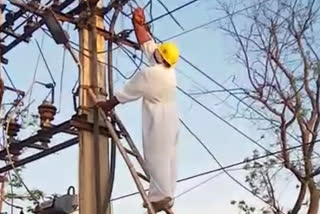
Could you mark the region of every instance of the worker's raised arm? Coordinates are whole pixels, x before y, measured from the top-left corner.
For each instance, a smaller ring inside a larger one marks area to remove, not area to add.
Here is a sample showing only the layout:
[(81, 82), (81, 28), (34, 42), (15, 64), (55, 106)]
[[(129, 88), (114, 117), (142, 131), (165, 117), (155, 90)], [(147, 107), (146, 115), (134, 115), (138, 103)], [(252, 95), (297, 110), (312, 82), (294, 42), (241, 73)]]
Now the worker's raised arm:
[(142, 8), (138, 8), (134, 10), (132, 20), (133, 25), (136, 37), (138, 42), (140, 46), (144, 44), (146, 42), (151, 40), (152, 39), (147, 28), (145, 24), (145, 17), (144, 12)]
[(157, 46), (154, 41), (149, 32), (146, 25), (145, 24), (145, 17), (144, 12), (142, 8), (138, 8), (134, 10), (132, 20), (136, 37), (139, 44), (146, 57), (148, 58), (149, 63), (153, 64), (154, 63), (154, 59), (153, 55), (155, 50), (156, 50)]

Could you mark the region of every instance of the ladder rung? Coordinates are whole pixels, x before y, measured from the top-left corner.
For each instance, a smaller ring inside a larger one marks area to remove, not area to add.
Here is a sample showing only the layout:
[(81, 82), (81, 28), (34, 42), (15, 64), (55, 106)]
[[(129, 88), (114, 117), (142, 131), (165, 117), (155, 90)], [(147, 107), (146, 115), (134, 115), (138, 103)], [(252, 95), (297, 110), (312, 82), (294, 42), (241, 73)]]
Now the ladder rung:
[(138, 155), (132, 151), (126, 148), (124, 148), (127, 153), (133, 156), (138, 157)]
[(137, 175), (144, 180), (148, 182), (150, 182), (148, 177), (143, 174), (139, 172), (137, 172)]

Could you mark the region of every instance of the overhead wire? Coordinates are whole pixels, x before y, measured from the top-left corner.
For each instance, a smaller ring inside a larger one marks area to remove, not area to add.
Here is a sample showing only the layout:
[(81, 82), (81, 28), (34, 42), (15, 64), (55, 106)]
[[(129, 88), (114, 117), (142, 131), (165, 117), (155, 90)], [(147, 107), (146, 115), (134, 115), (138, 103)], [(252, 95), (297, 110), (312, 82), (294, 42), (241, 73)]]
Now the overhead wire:
[[(9, 182), (13, 181), (12, 180), (11, 172), (9, 170), (8, 174), (9, 178)], [(13, 185), (10, 185), (10, 191), (12, 195), (14, 191), (13, 190)], [(13, 214), (13, 208), (15, 207), (11, 206), (11, 214)], [(11, 203), (12, 204), (14, 204), (14, 198), (12, 198)]]
[(226, 170), (225, 170), (223, 165), (222, 164), (211, 151), (205, 144), (190, 128), (180, 117), (180, 121), (185, 128), (199, 143), (207, 152), (218, 165), (227, 176), (237, 184), (245, 190), (250, 193), (257, 198), (263, 202), (269, 205), (268, 201), (267, 201), (257, 194), (255, 193), (243, 184), (233, 176)]
[[(8, 140), (7, 140), (9, 125), (7, 125), (5, 129), (2, 129), (3, 135), (2, 134), (3, 137), (4, 147), (8, 157), (8, 164), (10, 164), (16, 176), (20, 181), (22, 185), (26, 190), (30, 196), (33, 201), (38, 204), (39, 203), (38, 201), (32, 192), (23, 180), (19, 174), (11, 158), (11, 154), (10, 152)], [(8, 112), (5, 117), (5, 119), (1, 121), (1, 125), (2, 127), (4, 123), (9, 124), (12, 119), (18, 116), (28, 108), (29, 108), (31, 102), (28, 104), (26, 108), (21, 111), (19, 111), (20, 107), (23, 102), (24, 99), (26, 99), (27, 95), (31, 95), (33, 87), (35, 83), (34, 79), (26, 92), (24, 97), (23, 97), (19, 100), (14, 105)], [(35, 74), (37, 70), (38, 69), (35, 69)]]
[(66, 48), (63, 48), (62, 61), (61, 69), (60, 80), (59, 96), (59, 102), (58, 106), (59, 105), (57, 113), (59, 113), (61, 109), (62, 101), (63, 84), (63, 80), (64, 76), (65, 66), (66, 52)]
[[(220, 21), (229, 17), (229, 15), (224, 15), (226, 16), (219, 17), (199, 25), (195, 27), (184, 31), (175, 35), (169, 37), (163, 40), (164, 41), (166, 41), (174, 39), (181, 36), (197, 30), (215, 23)], [(242, 12), (247, 11), (249, 9), (256, 7), (258, 5), (263, 4), (271, 0), (264, 0), (266, 1), (262, 2), (250, 5), (250, 6), (237, 10), (229, 14), (231, 15), (235, 15)]]
[[(39, 53), (37, 58), (35, 67), (32, 80), (32, 83), (35, 83), (38, 70), (38, 69), (40, 62), (41, 54)], [(32, 103), (31, 102), (33, 91), (34, 84), (31, 84), (30, 94), (28, 100), (28, 104)], [(45, 37), (43, 33), (41, 40), (41, 48), (43, 48)]]
[[(249, 158), (242, 161), (237, 162), (227, 165), (223, 166), (225, 167), (220, 167), (215, 169), (206, 171), (189, 176), (182, 178), (177, 180), (177, 183), (179, 183), (191, 180), (214, 173), (233, 168), (239, 166), (249, 163), (259, 160), (267, 158), (273, 156), (273, 157), (282, 153), (283, 151), (284, 150), (279, 150), (271, 153), (267, 153), (263, 155), (258, 156), (253, 158)], [(127, 194), (113, 198), (111, 201), (115, 201), (134, 196), (139, 194), (139, 192), (134, 192)], [(298, 146), (293, 146), (286, 149), (285, 151), (292, 151), (296, 149), (298, 149), (302, 147), (302, 145), (296, 145)], [(315, 142), (315, 143), (319, 143), (320, 140), (316, 141)]]
[[(10, 164), (12, 167), (15, 174), (15, 175), (19, 180), (30, 196), (32, 200), (34, 200), (37, 204), (38, 202), (38, 200), (36, 199), (31, 191), (23, 180), (19, 174), (17, 170), (14, 166), (13, 161), (11, 157), (11, 154), (9, 149), (9, 145), (7, 139), (7, 135), (9, 127), (9, 125), (8, 124), (6, 127), (5, 131), (4, 129), (2, 129), (3, 133), (3, 138), (5, 150), (6, 150), (8, 159), (7, 164)], [(14, 199), (12, 197), (12, 202), (10, 203), (6, 203), (3, 197), (2, 200), (3, 201), (10, 206), (11, 206), (11, 213), (13, 212), (13, 208), (17, 208), (22, 210), (24, 209), (13, 204)], [(10, 122), (11, 118), (10, 117), (7, 121), (7, 124)], [(13, 192), (13, 188), (11, 185), (11, 192)], [(9, 177), (11, 181), (11, 176), (9, 173)]]
[(204, 104), (192, 96), (184, 90), (178, 86), (177, 85), (177, 89), (192, 100), (199, 105), (204, 109), (213, 115), (231, 128), (247, 139), (254, 144), (260, 148), (267, 152), (269, 152), (271, 151), (264, 146), (242, 131), (231, 123), (208, 107)]
[(10, 83), (14, 89), (16, 89), (15, 85), (12, 80), (8, 72), (7, 73), (7, 69), (3, 66), (2, 67)]
[(216, 178), (221, 175), (225, 173), (224, 172), (221, 172), (217, 173), (218, 174), (212, 176), (197, 184), (180, 193), (174, 197), (175, 199), (179, 198), (184, 195), (194, 190), (207, 183), (215, 178)]
[[(13, 195), (13, 189), (11, 173), (9, 170), (8, 172), (4, 173), (3, 177), (4, 176), (5, 178), (7, 174), (8, 174), (10, 190), (10, 194)], [(1, 207), (2, 205), (2, 201), (5, 200), (4, 192), (5, 187), (4, 182), (5, 182), (4, 180), (1, 184), (1, 194), (0, 192), (1, 198)], [(14, 208), (14, 197), (11, 198), (11, 203), (7, 203), (11, 208), (11, 214), (13, 214)], [(5, 145), (1, 145), (0, 143), (0, 149), (5, 149)], [(4, 136), (2, 136), (2, 141), (4, 144)], [(8, 161), (5, 160), (5, 163), (8, 164)]]
[[(179, 57), (184, 61), (203, 75), (208, 79), (230, 94), (232, 96), (252, 110), (259, 115), (265, 118), (266, 119), (270, 119), (263, 114), (257, 110), (255, 109), (250, 105), (245, 102), (234, 93), (215, 80), (200, 69), (184, 57), (182, 56)], [(232, 15), (245, 11), (258, 5), (263, 4), (271, 0), (266, 0), (263, 2), (257, 3), (242, 9), (235, 11)], [(227, 15), (214, 20), (213, 20), (208, 23), (206, 23), (195, 28), (198, 29), (205, 26), (229, 17), (228, 15)], [(187, 3), (182, 6), (175, 9), (174, 11), (177, 11), (187, 6), (196, 2), (198, 0), (194, 0)], [(163, 42), (164, 41), (159, 39), (159, 38), (155, 38), (161, 42)], [(156, 20), (160, 19), (161, 15), (160, 17), (152, 20)], [(161, 16), (164, 17), (165, 13)], [(149, 23), (153, 22), (154, 21), (150, 21)]]
[[(216, 81), (188, 60), (184, 57), (181, 56), (181, 59), (184, 61), (203, 75), (208, 79), (230, 94), (233, 97), (250, 109), (260, 116), (274, 124), (274, 121), (271, 120), (262, 113), (255, 109), (250, 105), (248, 104), (236, 95), (236, 93), (233, 93), (218, 82)], [(260, 2), (247, 7), (236, 11), (227, 15), (210, 21), (183, 32), (170, 37), (164, 40), (160, 40), (161, 42), (170, 40), (191, 32), (209, 25), (227, 18), (230, 16), (243, 12), (254, 7), (258, 5), (267, 3), (267, 2), (271, 0), (265, 0), (264, 2)], [(297, 137), (290, 133), (287, 133), (290, 137), (296, 141), (296, 142), (301, 143), (301, 142)]]
[[(18, 209), (23, 210), (23, 208), (19, 206), (18, 206), (11, 202), (11, 203), (6, 200), (2, 195), (1, 197), (1, 201), (2, 201), (9, 206), (13, 208), (14, 208)], [(12, 211), (11, 212), (12, 214)]]
[(56, 83), (54, 79), (53, 75), (46, 59), (42, 50), (41, 46), (40, 46), (38, 41), (37, 40), (36, 38), (35, 41), (38, 48), (42, 58), (44, 62), (48, 72), (51, 78), (53, 85), (56, 86)]
[[(201, 106), (219, 119), (225, 123), (243, 136), (248, 139), (256, 145), (263, 149), (264, 150), (269, 153), (271, 153), (267, 148), (263, 146), (255, 140), (240, 130), (232, 124), (219, 115), (203, 104), (194, 98), (185, 91), (178, 86), (177, 85), (177, 89), (184, 93), (186, 95)], [(264, 202), (269, 205), (268, 202), (258, 195), (253, 192), (232, 176), (230, 173), (226, 172), (225, 172), (228, 176), (243, 188)], [(217, 163), (221, 168), (223, 168), (221, 163), (217, 160), (210, 150), (203, 144), (202, 144), (207, 151), (208, 151), (211, 156)], [(185, 126), (186, 124), (181, 121), (190, 133), (194, 134), (189, 128)], [(199, 138), (196, 139), (199, 140)]]
[(146, 25), (148, 25), (154, 22), (167, 16), (171, 14), (171, 15), (176, 12), (186, 7), (199, 1), (200, 0), (193, 0), (191, 1), (186, 3), (170, 11), (155, 18), (147, 22), (146, 21)]
[[(153, 0), (150, 0), (149, 9), (149, 15), (151, 20), (153, 20)], [(147, 26), (151, 29), (149, 29), (152, 34), (154, 28), (154, 24), (153, 23), (149, 23)]]
[[(208, 79), (214, 83), (227, 92), (241, 103), (263, 118), (269, 121), (273, 124), (275, 124), (275, 121), (271, 120), (265, 115), (256, 109), (252, 107), (252, 105), (245, 102), (242, 98), (238, 97), (235, 93), (229, 90), (217, 81), (215, 80), (207, 74), (184, 57), (180, 54), (180, 58), (192, 67), (199, 72)], [(264, 2), (260, 2), (258, 3), (237, 11), (226, 16), (222, 17), (219, 18), (199, 26), (192, 30), (194, 30), (198, 29), (206, 25), (208, 25), (221, 20), (227, 18), (231, 15), (234, 15), (259, 5), (267, 3), (267, 2), (271, 0), (265, 0)], [(297, 142), (301, 144), (301, 141), (291, 133), (287, 132), (288, 135)], [(158, 41), (163, 42), (163, 40), (159, 40), (161, 39), (155, 37)], [(178, 37), (176, 34), (175, 38)], [(179, 35), (180, 36), (184, 34)], [(169, 38), (172, 39), (172, 37)]]
[[(4, 142), (9, 164), (12, 166), (13, 171), (14, 171), (16, 176), (20, 181), (22, 185), (26, 190), (30, 196), (32, 200), (36, 203), (40, 203), (38, 201), (32, 192), (23, 180), (19, 174), (17, 170), (14, 165), (9, 148), (8, 137), (9, 125), (7, 125), (5, 130), (3, 129)], [(7, 124), (9, 124), (12, 119), (10, 116), (7, 121)]]
[[(246, 138), (251, 142), (259, 147), (265, 151), (270, 152), (267, 148), (262, 145), (245, 133), (231, 123), (221, 116), (208, 107), (198, 100), (192, 96), (187, 92), (181, 88), (182, 87), (177, 86), (177, 89), (192, 100), (214, 116), (223, 122), (231, 128), (237, 132), (241, 135)], [(144, 62), (143, 62), (146, 66), (148, 64)], [(129, 49), (128, 51), (132, 54), (132, 53)], [(224, 89), (228, 90), (225, 88), (224, 88)], [(233, 93), (232, 91), (231, 93)]]
[(184, 31), (184, 28), (183, 27), (179, 22), (172, 14), (168, 8), (162, 1), (163, 0), (157, 0), (160, 5), (165, 9), (168, 14), (172, 19), (181, 29), (182, 30)]
[[(42, 27), (41, 28), (41, 29), (48, 37), (53, 38), (50, 34), (48, 30)], [(71, 40), (69, 40), (70, 44), (76, 46), (76, 47), (80, 47), (81, 46), (77, 43)], [(98, 53), (96, 54), (102, 54), (108, 52), (107, 48), (106, 50), (96, 52)], [(84, 50), (90, 53), (90, 50), (87, 48), (83, 47)], [(112, 49), (113, 51), (119, 49), (119, 46), (116, 47)], [(79, 48), (78, 51), (80, 51)]]
[[(210, 177), (191, 187), (185, 190), (174, 197), (175, 199), (179, 198), (184, 195), (194, 190), (207, 183), (215, 178), (216, 178), (221, 175), (224, 174), (224, 171), (218, 173), (217, 174)], [(232, 168), (227, 170), (228, 172), (232, 171), (245, 170), (242, 168)]]
[[(189, 95), (194, 96), (198, 95), (202, 95), (214, 93), (226, 93), (228, 91), (242, 91), (242, 89), (240, 88), (230, 88), (227, 90), (210, 90), (198, 92), (189, 92)], [(234, 92), (237, 93), (244, 93), (242, 92)]]
[(129, 79), (130, 79), (140, 70), (143, 63), (143, 52), (141, 52), (141, 55), (139, 59), (140, 61), (138, 65), (134, 59), (138, 57), (136, 55), (130, 56), (130, 54), (127, 48), (124, 46), (120, 44), (119, 45), (119, 46), (121, 49), (129, 58), (133, 63), (134, 65), (135, 63), (136, 68), (132, 73), (130, 76), (120, 75), (123, 77), (128, 80)]

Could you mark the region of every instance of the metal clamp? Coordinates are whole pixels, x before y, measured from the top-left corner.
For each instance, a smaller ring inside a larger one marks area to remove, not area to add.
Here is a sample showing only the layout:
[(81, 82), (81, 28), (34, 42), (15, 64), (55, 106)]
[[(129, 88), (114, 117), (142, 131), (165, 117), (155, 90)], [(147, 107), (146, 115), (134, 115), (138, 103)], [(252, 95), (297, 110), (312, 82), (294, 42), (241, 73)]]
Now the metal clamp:
[[(72, 195), (76, 195), (75, 191), (75, 187), (74, 186), (70, 186), (67, 191), (67, 195)], [(72, 194), (71, 193), (72, 190)]]

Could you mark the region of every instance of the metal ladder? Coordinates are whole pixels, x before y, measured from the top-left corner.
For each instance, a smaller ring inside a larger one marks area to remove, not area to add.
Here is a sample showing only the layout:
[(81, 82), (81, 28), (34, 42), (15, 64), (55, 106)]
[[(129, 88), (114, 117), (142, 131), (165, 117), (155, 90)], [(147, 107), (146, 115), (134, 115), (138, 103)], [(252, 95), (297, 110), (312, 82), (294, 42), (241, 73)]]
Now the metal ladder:
[[(103, 118), (110, 135), (124, 160), (131, 174), (141, 196), (145, 204), (149, 214), (157, 214), (153, 207), (149, 199), (148, 198), (140, 179), (142, 179), (147, 182), (151, 181), (150, 180), (150, 176), (147, 171), (145, 165), (144, 160), (139, 152), (132, 139), (130, 135), (121, 121), (118, 116), (114, 112), (111, 116), (115, 125), (117, 125), (121, 134), (126, 140), (126, 141), (130, 148), (125, 147), (121, 141), (117, 133), (113, 124), (109, 120), (101, 109), (99, 109), (99, 113)], [(137, 172), (129, 156), (135, 157), (137, 161), (141, 167), (144, 173)], [(174, 214), (171, 208), (166, 207), (162, 210), (169, 214)], [(89, 93), (96, 102), (95, 94), (89, 88)]]

